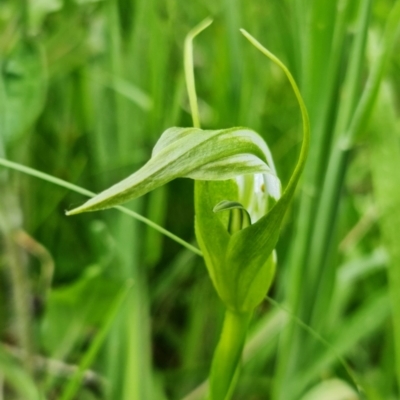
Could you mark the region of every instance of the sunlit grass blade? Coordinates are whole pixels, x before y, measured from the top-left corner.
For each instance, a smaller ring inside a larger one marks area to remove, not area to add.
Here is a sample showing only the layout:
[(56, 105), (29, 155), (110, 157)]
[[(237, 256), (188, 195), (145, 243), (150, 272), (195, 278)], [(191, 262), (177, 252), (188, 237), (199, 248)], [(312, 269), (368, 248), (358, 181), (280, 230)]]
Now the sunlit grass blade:
[[(361, 72), (365, 62), (365, 45), (370, 19), (371, 1), (360, 2), (358, 14), (356, 38), (351, 48), (351, 55), (343, 87), (344, 99), (339, 108), (333, 139), (333, 147), (320, 197), (320, 203), (318, 207), (316, 220), (314, 226), (308, 263), (310, 287), (315, 289), (317, 293), (331, 293), (334, 280), (331, 279), (334, 273), (334, 265), (325, 265), (325, 255), (331, 250), (334, 223), (337, 216), (341, 186), (343, 182), (348, 149), (343, 149), (340, 144), (345, 137), (359, 99), (360, 91)], [(314, 296), (308, 296), (303, 305), (303, 312), (307, 320), (309, 319), (315, 327), (323, 326), (326, 302), (314, 303)]]
[(398, 230), (400, 225), (400, 188), (394, 177), (400, 169), (400, 154), (399, 141), (400, 133), (398, 116), (395, 111), (395, 102), (390, 83), (385, 83), (381, 88), (376, 109), (373, 115), (371, 130), (371, 158), (372, 162), (371, 170), (374, 186), (375, 197), (380, 213), (379, 221), (383, 242), (388, 252), (389, 257), (388, 264), (388, 281), (391, 304), (393, 331), (395, 351), (395, 360), (397, 384), (400, 389), (400, 261), (400, 251)]

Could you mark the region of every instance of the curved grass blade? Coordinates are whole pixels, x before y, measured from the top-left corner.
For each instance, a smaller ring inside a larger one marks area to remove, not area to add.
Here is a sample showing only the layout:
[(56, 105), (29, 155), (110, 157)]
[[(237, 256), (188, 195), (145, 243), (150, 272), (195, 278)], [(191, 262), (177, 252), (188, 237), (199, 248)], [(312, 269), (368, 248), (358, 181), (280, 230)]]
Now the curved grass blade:
[[(7, 168), (29, 175), (67, 189), (91, 198), (96, 195), (96, 194), (81, 187), (68, 182), (45, 173), (20, 164), (5, 159), (0, 157), (0, 165)], [(120, 206), (116, 206), (115, 208), (124, 213), (142, 222), (185, 247), (197, 255), (202, 256), (202, 252), (197, 248), (147, 218), (127, 208)]]

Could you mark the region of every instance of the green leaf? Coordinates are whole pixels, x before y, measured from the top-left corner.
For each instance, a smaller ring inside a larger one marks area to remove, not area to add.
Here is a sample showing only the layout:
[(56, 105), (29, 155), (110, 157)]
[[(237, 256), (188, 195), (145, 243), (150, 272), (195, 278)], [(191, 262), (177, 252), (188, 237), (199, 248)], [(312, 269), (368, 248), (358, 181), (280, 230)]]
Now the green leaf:
[[(49, 296), (48, 302), (41, 329), (41, 334), (44, 348), (52, 354), (59, 354), (60, 348), (73, 350), (73, 346), (78, 345), (73, 339), (88, 326), (97, 327), (101, 324), (104, 318), (104, 313), (108, 312), (111, 304), (110, 299), (116, 296), (121, 286), (122, 282), (117, 280), (112, 280), (102, 275), (100, 267), (94, 265), (87, 267), (82, 277), (71, 285), (64, 286), (52, 290)], [(67, 342), (71, 346), (66, 346)]]
[(80, 361), (79, 367), (71, 378), (60, 396), (60, 400), (69, 400), (74, 398), (79, 390), (84, 373), (84, 371), (91, 366), (100, 350), (111, 328), (113, 323), (119, 312), (123, 303), (127, 297), (133, 283), (129, 280), (124, 287), (120, 289), (119, 293), (112, 300), (110, 308), (108, 312), (105, 316), (103, 324)]
[(44, 105), (47, 81), (46, 80), (45, 62), (41, 49), (34, 43), (30, 41), (26, 41), (18, 44), (1, 64), (2, 71), (0, 77), (0, 113), (2, 116), (1, 126), (2, 134), (6, 142), (17, 138), (28, 130), (35, 121), (42, 110)]
[(168, 129), (164, 132), (155, 146), (150, 160), (138, 171), (127, 178), (101, 193), (81, 206), (68, 212), (67, 216), (83, 212), (109, 208), (140, 196), (179, 177), (186, 177), (199, 180), (226, 180), (239, 175), (258, 173), (266, 173), (274, 175), (267, 163), (267, 155), (269, 151), (263, 139), (256, 133), (246, 128), (235, 128), (216, 130), (204, 130), (193, 128), (175, 128)]

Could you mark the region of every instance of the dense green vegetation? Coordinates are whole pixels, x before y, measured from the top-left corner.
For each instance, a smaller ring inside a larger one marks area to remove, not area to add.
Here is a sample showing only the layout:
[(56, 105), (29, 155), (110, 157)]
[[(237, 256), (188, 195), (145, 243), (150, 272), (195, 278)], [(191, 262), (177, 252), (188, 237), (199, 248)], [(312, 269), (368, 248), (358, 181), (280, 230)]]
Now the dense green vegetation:
[[(194, 63), (201, 124), (206, 130), (246, 126), (261, 134), (271, 149), (281, 182), (285, 188), (298, 159), (301, 139), (301, 117), (294, 94), (283, 72), (254, 49), (238, 31), (243, 27), (286, 63), (299, 85), (309, 113), (312, 134), (309, 157), (295, 197), (283, 223), (277, 248), (278, 261), (275, 280), (267, 298), (253, 313), (243, 354), (243, 364), (232, 399), (310, 400), (315, 399), (397, 399), (400, 392), (400, 252), (397, 239), (400, 222), (400, 124), (399, 120), (400, 68), (400, 0), (273, 0), (269, 1), (97, 0), (2, 0), (0, 10), (0, 399), (179, 399), (192, 400), (205, 398), (211, 361), (221, 330), (225, 310), (213, 287), (194, 238), (193, 180), (180, 178), (124, 205), (132, 211), (111, 210), (66, 217), (64, 211), (83, 204), (85, 192), (99, 192), (144, 166), (160, 134), (172, 126), (191, 127), (192, 121), (183, 70), (183, 49), (186, 33), (209, 15), (215, 22), (194, 41)], [(142, 215), (184, 240), (184, 245), (148, 225)]]

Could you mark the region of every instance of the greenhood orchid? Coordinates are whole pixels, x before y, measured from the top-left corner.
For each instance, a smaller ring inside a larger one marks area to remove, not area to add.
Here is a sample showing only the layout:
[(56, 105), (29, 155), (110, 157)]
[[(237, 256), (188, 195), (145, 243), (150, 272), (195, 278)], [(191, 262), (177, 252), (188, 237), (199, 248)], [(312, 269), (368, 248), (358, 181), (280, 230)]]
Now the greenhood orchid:
[(304, 138), (298, 162), (285, 190), (281, 193), (281, 184), (276, 172), (269, 148), (260, 135), (250, 129), (241, 127), (215, 130), (200, 130), (191, 54), (193, 38), (209, 25), (211, 21), (204, 21), (189, 34), (185, 42), (185, 69), (189, 98), (192, 110), (194, 127), (186, 128), (175, 127), (168, 129), (162, 134), (154, 147), (150, 160), (138, 171), (91, 199), (81, 206), (67, 213), (69, 215), (109, 208), (143, 195), (172, 180), (181, 177), (195, 179), (195, 233), (214, 287), (227, 309), (221, 339), (217, 347), (212, 366), (210, 381), (210, 399), (217, 400), (228, 399), (244, 343), (248, 324), (254, 309), (264, 298), (272, 282), (276, 266), (275, 248), (283, 218), (292, 198), (306, 159), (309, 142), (309, 124), (306, 109), (296, 84), (288, 69), (281, 62), (243, 29), (242, 34), (259, 50), (281, 68), (288, 78), (299, 103), (303, 121)]
[[(304, 104), (294, 81), (286, 67), (246, 32), (241, 31), (250, 41), (283, 69), (290, 81), (299, 102), (303, 117), (304, 139), (299, 162), (285, 191), (281, 195), (281, 185), (275, 169), (270, 150), (262, 138), (254, 131), (243, 127), (215, 130), (203, 130), (199, 128), (170, 128), (163, 133), (154, 147), (150, 160), (138, 171), (89, 200), (81, 206), (68, 212), (68, 215), (109, 208), (141, 196), (174, 179), (181, 177), (196, 179), (195, 194), (196, 236), (204, 257), (211, 278), (220, 297), (228, 309), (238, 312), (249, 312), (258, 305), (266, 294), (271, 283), (275, 268), (276, 256), (272, 253), (278, 239), (281, 222), (291, 199), (305, 161), (309, 138), (308, 120)], [(244, 221), (243, 225), (233, 227), (232, 222), (235, 215)], [(188, 84), (190, 90), (190, 78)]]

